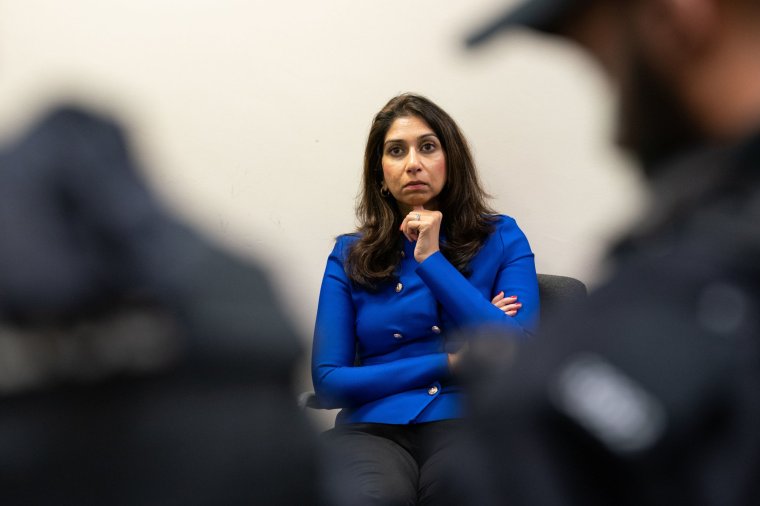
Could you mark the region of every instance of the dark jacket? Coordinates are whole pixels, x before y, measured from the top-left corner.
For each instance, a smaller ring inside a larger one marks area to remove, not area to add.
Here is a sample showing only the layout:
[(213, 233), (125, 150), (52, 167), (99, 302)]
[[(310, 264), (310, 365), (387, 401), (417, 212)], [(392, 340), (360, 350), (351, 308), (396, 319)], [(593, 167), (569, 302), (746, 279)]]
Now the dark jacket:
[(612, 277), (586, 301), (544, 326), (544, 332), (520, 350), (512, 367), (494, 372), (473, 385), (476, 414), (470, 425), (471, 445), (456, 468), (468, 470), (455, 479), (467, 493), (454, 500), (455, 504), (566, 505), (608, 504), (625, 505), (750, 505), (760, 501), (760, 394), (760, 136), (756, 135), (737, 146), (695, 152), (662, 169), (653, 184), (653, 208), (647, 219), (616, 248), (612, 256), (616, 266)]
[(291, 395), (290, 379), (300, 348), (296, 334), (274, 298), (265, 274), (256, 265), (228, 254), (170, 216), (142, 182), (120, 128), (110, 121), (72, 107), (50, 113), (19, 140), (0, 152), (0, 504), (54, 504), (101, 505), (314, 504), (318, 501), (311, 434)]

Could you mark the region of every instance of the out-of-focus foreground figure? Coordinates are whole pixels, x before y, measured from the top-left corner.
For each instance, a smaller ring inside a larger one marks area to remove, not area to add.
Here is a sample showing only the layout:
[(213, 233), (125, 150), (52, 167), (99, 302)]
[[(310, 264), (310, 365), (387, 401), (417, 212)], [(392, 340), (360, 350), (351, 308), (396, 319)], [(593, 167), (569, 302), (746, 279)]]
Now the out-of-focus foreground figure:
[(617, 269), (609, 280), (585, 302), (544, 328), (544, 333), (520, 350), (510, 366), (478, 385), (466, 462), (458, 464), (457, 480), (464, 491), (455, 504), (565, 505), (574, 504), (750, 505), (760, 501), (760, 357), (760, 21), (760, 3), (752, 0), (536, 0), (523, 3), (470, 40), (473, 46), (508, 28), (526, 27), (566, 38), (584, 47), (605, 68), (619, 94), (620, 143), (639, 158), (651, 185), (652, 203), (647, 216), (611, 253)]
[(5, 504), (155, 505), (181, 504), (313, 504), (315, 500), (313, 451), (308, 429), (293, 402), (290, 386), (292, 368), (300, 350), (297, 338), (275, 301), (265, 277), (257, 267), (223, 252), (167, 215), (141, 182), (119, 128), (111, 122), (74, 108), (62, 108), (44, 118), (24, 138), (0, 151), (0, 449), (0, 503)]

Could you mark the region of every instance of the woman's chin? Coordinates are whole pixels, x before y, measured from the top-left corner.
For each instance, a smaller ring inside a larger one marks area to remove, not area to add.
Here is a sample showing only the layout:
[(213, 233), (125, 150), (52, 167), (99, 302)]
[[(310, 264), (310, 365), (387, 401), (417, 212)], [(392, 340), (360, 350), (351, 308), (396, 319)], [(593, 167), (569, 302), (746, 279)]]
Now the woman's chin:
[(404, 199), (403, 201), (399, 200), (397, 202), (401, 210), (408, 209), (410, 210), (420, 206), (424, 207), (427, 210), (437, 210), (437, 205), (435, 199), (431, 199), (421, 196), (418, 198), (412, 198)]

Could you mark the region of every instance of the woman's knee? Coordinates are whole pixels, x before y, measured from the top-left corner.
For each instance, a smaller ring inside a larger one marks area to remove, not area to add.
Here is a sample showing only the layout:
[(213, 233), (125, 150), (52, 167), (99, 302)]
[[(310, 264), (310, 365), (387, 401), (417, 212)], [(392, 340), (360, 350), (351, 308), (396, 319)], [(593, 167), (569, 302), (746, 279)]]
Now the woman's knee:
[(417, 495), (419, 479), (419, 469), (416, 462), (404, 448), (390, 440), (374, 435), (353, 433), (334, 438), (328, 444), (330, 448), (328, 461), (327, 486), (335, 504), (342, 506), (415, 506), (417, 502)]

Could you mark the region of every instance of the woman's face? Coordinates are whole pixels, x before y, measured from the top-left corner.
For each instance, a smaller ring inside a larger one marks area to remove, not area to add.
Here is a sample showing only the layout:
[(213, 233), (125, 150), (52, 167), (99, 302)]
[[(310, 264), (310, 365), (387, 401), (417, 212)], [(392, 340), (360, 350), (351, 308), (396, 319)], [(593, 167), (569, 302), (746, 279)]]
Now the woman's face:
[(439, 139), (424, 120), (416, 116), (397, 117), (386, 134), (383, 147), (382, 166), (385, 185), (397, 202), (402, 213), (409, 212), (415, 206), (421, 205), (430, 210), (437, 210), (437, 198), (446, 183), (446, 156)]

